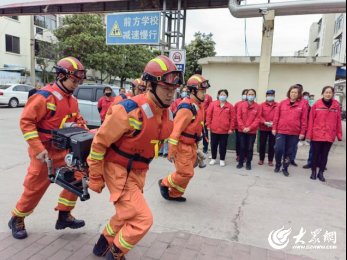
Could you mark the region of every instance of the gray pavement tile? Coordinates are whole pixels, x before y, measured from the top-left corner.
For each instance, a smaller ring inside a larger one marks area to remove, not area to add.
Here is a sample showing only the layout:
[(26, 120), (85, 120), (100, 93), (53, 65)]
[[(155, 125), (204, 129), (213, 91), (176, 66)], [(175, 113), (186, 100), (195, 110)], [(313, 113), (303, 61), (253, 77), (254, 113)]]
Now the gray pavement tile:
[(201, 248), (204, 241), (203, 237), (195, 235), (191, 235), (185, 246), (186, 248), (194, 250), (200, 251)]
[(162, 254), (163, 255), (165, 251), (168, 247), (168, 243), (166, 243), (159, 241), (155, 241), (152, 245), (146, 252), (144, 256), (147, 257), (149, 257), (155, 259), (161, 259)]
[(251, 247), (250, 258), (252, 260), (267, 260), (268, 258), (268, 250), (260, 248), (255, 247)]
[[(179, 257), (175, 254), (171, 254), (167, 252), (165, 252), (161, 257), (161, 259), (159, 260), (177, 260), (178, 258)], [(131, 258), (130, 260), (132, 260)]]
[(42, 255), (48, 257), (53, 256), (58, 251), (62, 249), (65, 245), (69, 243), (69, 242), (70, 241), (59, 238), (58, 238), (50, 244), (45, 247), (40, 253)]
[(24, 248), (21, 250), (17, 250), (17, 255), (16, 253), (13, 257), (13, 259), (28, 259), (32, 256), (36, 254), (42, 250), (45, 246), (46, 245), (39, 244), (35, 242), (34, 243), (27, 247), (28, 248)]
[(271, 260), (285, 260), (286, 258), (285, 253), (282, 251), (269, 251), (268, 255), (268, 259)]
[(158, 235), (157, 240), (160, 241), (168, 243), (172, 242), (176, 236), (177, 235), (176, 232), (165, 232), (163, 233)]
[(158, 235), (159, 234), (153, 233), (147, 233), (145, 236), (138, 244), (139, 245), (143, 247), (149, 247), (147, 248), (151, 247), (151, 246), (156, 239)]
[(52, 256), (48, 258), (51, 260), (60, 260), (67, 259), (71, 256), (73, 252), (66, 250), (62, 249), (57, 252)]
[(10, 258), (19, 251), (15, 248), (11, 246), (10, 246), (5, 249), (1, 251), (0, 252), (0, 259), (5, 260)]
[(137, 245), (136, 247), (127, 254), (126, 258), (132, 260), (141, 260), (144, 255), (148, 249), (147, 247), (142, 247)]
[(198, 259), (198, 255), (199, 253), (197, 251), (185, 248), (185, 249), (182, 250), (182, 254), (181, 255), (178, 259), (181, 260), (196, 260)]
[(72, 259), (83, 259), (92, 253), (93, 248), (92, 246), (87, 244), (87, 245), (82, 246), (79, 250), (75, 251), (70, 257)]
[(45, 235), (44, 235), (39, 239), (35, 242), (43, 245), (48, 245), (52, 243), (56, 240), (61, 237), (61, 234), (47, 234)]

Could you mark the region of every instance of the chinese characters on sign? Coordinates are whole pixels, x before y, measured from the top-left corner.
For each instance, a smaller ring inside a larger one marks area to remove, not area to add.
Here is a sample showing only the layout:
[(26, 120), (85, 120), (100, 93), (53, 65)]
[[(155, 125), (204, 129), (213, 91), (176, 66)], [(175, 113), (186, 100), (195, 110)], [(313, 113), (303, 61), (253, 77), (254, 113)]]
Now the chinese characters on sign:
[(140, 44), (158, 45), (160, 41), (161, 12), (142, 12), (140, 13), (125, 13), (113, 14), (107, 15), (107, 20), (106, 37), (108, 46), (109, 45)]

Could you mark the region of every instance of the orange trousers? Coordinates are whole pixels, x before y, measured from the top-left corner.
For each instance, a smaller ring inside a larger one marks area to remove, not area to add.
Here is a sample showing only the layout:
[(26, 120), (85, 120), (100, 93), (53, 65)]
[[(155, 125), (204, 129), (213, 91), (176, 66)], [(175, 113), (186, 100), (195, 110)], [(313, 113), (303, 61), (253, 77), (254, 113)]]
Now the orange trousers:
[(104, 229), (103, 234), (108, 241), (110, 245), (113, 243), (124, 253), (126, 253), (132, 249), (145, 235), (149, 230), (153, 223), (153, 217), (151, 212), (143, 195), (143, 189), (147, 172), (147, 170), (135, 170), (130, 172), (128, 179), (127, 178), (127, 170), (122, 166), (109, 162), (105, 162), (104, 167), (104, 178), (111, 195), (111, 201), (114, 205), (116, 210), (116, 215), (112, 216)]
[(197, 157), (197, 144), (192, 144), (188, 145), (180, 142), (177, 148), (177, 154), (175, 158), (175, 163), (176, 171), (163, 179), (162, 185), (169, 187), (169, 196), (173, 198), (181, 197), (184, 194), (189, 182), (194, 175), (194, 165), (196, 161)]
[[(12, 216), (24, 217), (29, 216), (33, 211), (36, 207), (45, 193), (47, 189), (51, 183), (48, 177), (48, 173), (47, 164), (42, 162), (36, 158), (34, 153), (31, 148), (28, 149), (30, 160), (30, 164), (28, 168), (27, 174), (24, 181), (24, 191), (12, 212)], [(60, 195), (57, 206), (56, 206), (55, 210), (64, 211), (71, 211), (75, 207), (76, 201), (78, 197), (72, 193), (66, 190), (63, 190)], [(53, 162), (53, 169), (64, 165), (64, 158), (66, 154), (66, 151), (61, 151), (52, 148), (48, 150), (49, 157)], [(76, 173), (75, 176), (76, 179), (82, 179), (82, 173)]]

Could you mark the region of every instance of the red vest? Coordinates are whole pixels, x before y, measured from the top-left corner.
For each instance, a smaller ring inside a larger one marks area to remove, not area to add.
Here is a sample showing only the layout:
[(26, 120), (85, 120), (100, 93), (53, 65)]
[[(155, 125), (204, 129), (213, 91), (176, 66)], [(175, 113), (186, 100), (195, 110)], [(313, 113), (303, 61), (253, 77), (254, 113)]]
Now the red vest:
[(142, 122), (142, 126), (141, 130), (135, 132), (134, 136), (124, 136), (110, 147), (107, 151), (105, 158), (106, 161), (110, 161), (118, 164), (126, 168), (130, 173), (130, 170), (147, 170), (151, 161), (158, 153), (165, 139), (168, 139), (173, 129), (173, 115), (170, 109), (164, 109), (161, 122), (158, 122), (156, 117), (153, 113), (154, 108), (150, 104), (146, 95), (140, 95), (124, 101), (118, 104), (123, 106), (128, 113), (138, 108), (141, 110), (142, 117), (138, 120)]
[[(55, 129), (63, 128), (64, 123), (75, 122), (78, 115), (78, 103), (76, 99), (73, 95), (66, 96), (62, 90), (55, 83), (52, 85), (48, 85), (35, 93), (43, 96), (46, 98), (47, 108), (49, 112), (45, 118), (39, 122), (38, 121), (37, 127), (41, 141), (43, 142), (51, 140), (52, 136), (50, 132)], [(47, 100), (49, 96), (54, 96), (54, 102)]]
[[(196, 143), (201, 140), (204, 123), (204, 109), (196, 104), (189, 98), (185, 98), (179, 105), (179, 109), (182, 108), (186, 108), (185, 105), (191, 106), (193, 114), (193, 118), (192, 121), (184, 131), (181, 135), (179, 141), (186, 144), (192, 144)], [(196, 111), (196, 113), (193, 112), (194, 111)]]

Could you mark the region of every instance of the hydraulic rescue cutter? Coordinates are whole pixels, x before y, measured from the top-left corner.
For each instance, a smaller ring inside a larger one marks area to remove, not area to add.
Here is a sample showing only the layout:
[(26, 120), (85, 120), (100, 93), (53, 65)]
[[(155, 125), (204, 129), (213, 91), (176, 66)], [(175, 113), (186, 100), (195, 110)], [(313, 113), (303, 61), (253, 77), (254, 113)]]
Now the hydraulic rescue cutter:
[[(51, 182), (56, 184), (76, 195), (83, 201), (90, 199), (90, 196), (88, 190), (88, 171), (87, 158), (90, 152), (92, 142), (94, 134), (85, 129), (73, 127), (52, 130), (52, 140), (53, 146), (57, 149), (68, 150), (68, 153), (65, 157), (65, 166), (63, 166), (53, 169), (53, 163), (51, 159), (46, 160), (48, 171), (48, 176)], [(81, 172), (84, 175), (80, 181), (75, 178), (75, 171)]]

